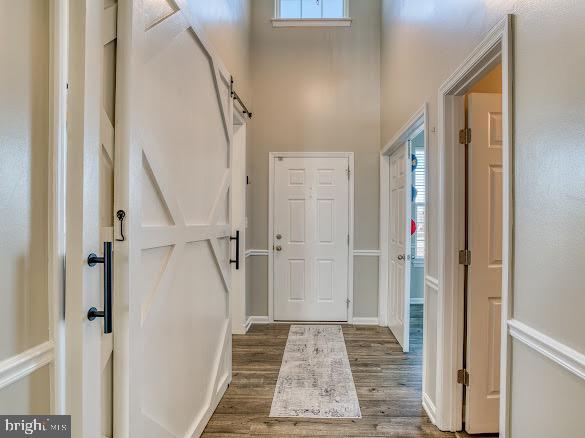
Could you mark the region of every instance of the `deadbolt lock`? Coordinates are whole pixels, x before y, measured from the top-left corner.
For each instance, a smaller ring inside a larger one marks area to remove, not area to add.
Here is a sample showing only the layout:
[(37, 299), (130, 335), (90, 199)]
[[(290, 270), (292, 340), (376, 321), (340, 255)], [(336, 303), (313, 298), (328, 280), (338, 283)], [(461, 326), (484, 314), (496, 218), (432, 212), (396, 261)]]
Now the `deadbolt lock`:
[(281, 234), (276, 234), (275, 238), (279, 240), (283, 237), (282, 236)]

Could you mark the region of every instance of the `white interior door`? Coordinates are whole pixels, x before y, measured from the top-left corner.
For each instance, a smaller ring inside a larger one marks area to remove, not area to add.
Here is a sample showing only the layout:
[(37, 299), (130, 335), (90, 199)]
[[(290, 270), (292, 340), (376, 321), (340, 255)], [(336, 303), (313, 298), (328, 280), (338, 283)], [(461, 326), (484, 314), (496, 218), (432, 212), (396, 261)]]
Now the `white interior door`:
[(321, 321), (347, 321), (348, 315), (349, 212), (349, 165), (347, 157), (281, 157), (274, 160), (274, 234), (273, 238), (274, 270), (274, 320)]
[[(102, 54), (101, 59), (101, 103), (100, 124), (99, 183), (99, 194), (100, 242), (113, 242), (115, 253), (118, 240), (124, 238), (114, 207), (115, 112), (116, 84), (117, 0), (103, 0), (103, 13), (101, 17)], [(113, 437), (113, 339), (115, 335), (114, 331), (108, 334), (101, 332), (101, 358), (100, 362), (101, 370), (101, 437)], [(103, 296), (100, 305), (103, 309)], [(103, 288), (103, 279), (100, 287)]]
[(499, 416), (499, 393), (501, 310), (502, 251), (502, 103), (501, 94), (471, 94), (468, 98), (468, 123), (472, 133), (469, 149), (469, 248), (471, 252), (471, 264), (468, 271), (467, 338), (467, 369), (469, 373), (469, 385), (466, 390), (466, 413), (465, 428), (470, 433), (498, 432)]
[(116, 208), (127, 211), (128, 234), (126, 242), (119, 242), (117, 254), (118, 296), (115, 347), (115, 404), (114, 435), (120, 437), (158, 438), (199, 436), (231, 379), (231, 328), (229, 315), (231, 214), (230, 209), (232, 121), (231, 77), (191, 19), (187, 2), (127, 0), (119, 4), (118, 27), (118, 79), (116, 118)]
[(67, 412), (72, 414), (72, 436), (85, 437), (111, 436), (112, 409), (111, 404), (112, 373), (111, 369), (112, 335), (104, 333), (106, 316), (88, 320), (88, 311), (91, 307), (103, 312), (110, 310), (104, 299), (105, 285), (104, 281), (105, 263), (88, 264), (88, 256), (92, 253), (104, 258), (104, 242), (112, 242), (113, 162), (113, 117), (114, 81), (106, 76), (114, 74), (115, 66), (106, 66), (107, 60), (115, 63), (115, 50), (107, 47), (110, 41), (104, 39), (106, 26), (112, 27), (115, 39), (115, 7), (108, 1), (87, 1), (69, 2), (69, 60), (67, 132), (68, 136), (67, 205), (67, 295), (66, 306), (68, 359), (67, 364), (68, 405)]
[(410, 238), (411, 207), (411, 162), (408, 142), (407, 142), (390, 156), (389, 162), (390, 170), (390, 215), (389, 234), (390, 238), (389, 263), (389, 327), (405, 352), (409, 351), (410, 286), (411, 249)]

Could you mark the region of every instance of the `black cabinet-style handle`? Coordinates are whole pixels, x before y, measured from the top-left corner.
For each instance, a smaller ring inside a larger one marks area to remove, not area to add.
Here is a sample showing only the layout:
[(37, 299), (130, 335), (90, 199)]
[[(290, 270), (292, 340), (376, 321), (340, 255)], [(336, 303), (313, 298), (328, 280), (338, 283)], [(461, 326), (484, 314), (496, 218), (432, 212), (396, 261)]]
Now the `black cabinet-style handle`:
[(104, 298), (103, 296), (104, 307), (104, 311), (99, 311), (94, 307), (90, 308), (87, 315), (89, 320), (92, 321), (96, 318), (104, 318), (104, 333), (107, 334), (112, 333), (112, 267), (113, 257), (112, 242), (104, 242), (104, 254), (102, 258), (93, 253), (88, 256), (88, 264), (91, 268), (97, 264), (103, 264), (104, 266), (103, 276), (104, 286)]
[(236, 232), (236, 236), (234, 237), (230, 236), (230, 241), (235, 239), (236, 243), (236, 256), (235, 260), (231, 259), (230, 258), (230, 263), (235, 263), (236, 265), (236, 270), (239, 270), (240, 254), (240, 233), (238, 229)]

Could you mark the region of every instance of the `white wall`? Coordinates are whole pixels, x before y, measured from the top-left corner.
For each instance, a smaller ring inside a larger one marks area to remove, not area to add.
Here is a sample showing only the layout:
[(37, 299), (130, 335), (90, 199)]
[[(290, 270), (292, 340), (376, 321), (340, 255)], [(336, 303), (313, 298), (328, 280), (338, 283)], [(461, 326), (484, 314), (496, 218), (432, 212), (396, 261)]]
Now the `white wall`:
[[(376, 0), (350, 1), (350, 14), (354, 20), (350, 28), (273, 28), (270, 20), (274, 13), (274, 0), (254, 0), (252, 10), (252, 88), (254, 117), (251, 122), (250, 167), (251, 191), (249, 248), (267, 249), (268, 152), (273, 151), (355, 151), (355, 249), (378, 249), (378, 203), (380, 87), (380, 2)], [(357, 257), (355, 261), (355, 277), (354, 316), (377, 316), (378, 257)], [(251, 311), (253, 315), (267, 315), (267, 257), (254, 257), (250, 260), (252, 281)]]
[[(49, 223), (48, 219), (49, 139), (49, 1), (25, 0), (17, 2), (0, 1), (0, 58), (2, 62), (0, 89), (0, 300), (0, 362), (44, 342), (49, 339), (48, 255)], [(48, 366), (0, 390), (0, 413), (49, 413), (49, 377)]]
[[(585, 2), (562, 0), (485, 1), (481, 0), (427, 0), (423, 2), (383, 0), (381, 114), (382, 144), (390, 138), (394, 133), (424, 101), (429, 102), (430, 128), (437, 124), (437, 92), (439, 87), (480, 41), (490, 28), (507, 13), (514, 13), (515, 37), (515, 81), (514, 98), (515, 168), (514, 287), (513, 291), (514, 317), (580, 352), (585, 354), (585, 320), (582, 316), (585, 305), (584, 283), (585, 235), (582, 231), (585, 220), (585, 150), (583, 146), (585, 113), (585, 52), (582, 47), (585, 36)], [(514, 367), (511, 396), (512, 410), (511, 436), (515, 438), (584, 435), (585, 427), (576, 414), (575, 407), (585, 405), (585, 382), (515, 341), (511, 360)], [(428, 208), (429, 257), (428, 272), (433, 278), (438, 278), (437, 213), (437, 136), (432, 133), (429, 139), (430, 197)], [(436, 383), (431, 369), (428, 386)]]

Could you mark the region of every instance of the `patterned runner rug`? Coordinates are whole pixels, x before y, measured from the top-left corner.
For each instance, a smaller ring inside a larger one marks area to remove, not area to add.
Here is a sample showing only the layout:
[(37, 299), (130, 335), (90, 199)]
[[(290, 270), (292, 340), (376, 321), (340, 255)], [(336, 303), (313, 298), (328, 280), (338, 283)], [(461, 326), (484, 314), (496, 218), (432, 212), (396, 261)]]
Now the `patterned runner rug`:
[(271, 408), (270, 417), (347, 418), (361, 418), (360, 408), (344, 341), (341, 325), (292, 325), (290, 329)]

